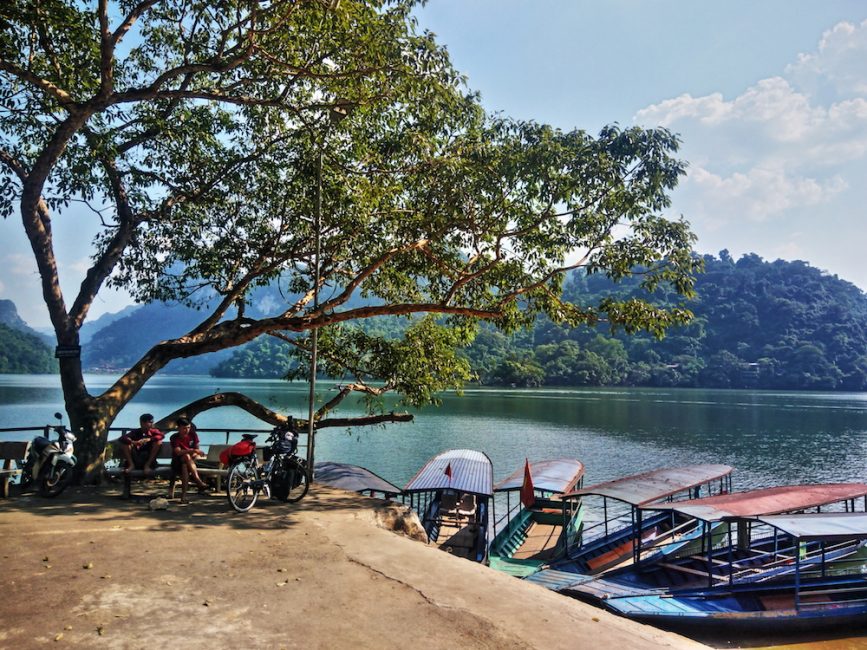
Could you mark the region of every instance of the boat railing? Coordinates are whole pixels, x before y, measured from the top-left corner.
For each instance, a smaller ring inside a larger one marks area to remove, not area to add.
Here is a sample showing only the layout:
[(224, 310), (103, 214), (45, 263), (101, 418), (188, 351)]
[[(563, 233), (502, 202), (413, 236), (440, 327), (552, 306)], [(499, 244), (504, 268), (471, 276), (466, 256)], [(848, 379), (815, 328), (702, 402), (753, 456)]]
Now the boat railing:
[(582, 531), (582, 544), (588, 544), (600, 539), (606, 538), (610, 533), (632, 525), (633, 523), (631, 512), (627, 511), (592, 523), (586, 523)]
[(697, 520), (692, 519), (683, 522), (666, 531), (652, 534), (648, 537), (643, 537), (640, 542), (639, 547), (639, 559), (642, 560), (652, 556), (654, 557), (660, 554), (665, 554), (672, 548), (683, 544), (685, 535), (691, 539), (701, 531), (697, 530), (701, 525)]
[[(863, 541), (847, 540), (829, 544), (807, 543), (793, 543), (791, 539), (784, 543), (777, 543), (772, 550), (755, 552), (745, 549), (735, 558), (731, 554), (732, 548), (730, 544), (717, 545), (717, 551), (709, 556), (701, 549), (689, 547), (691, 552), (674, 558), (663, 553), (664, 545), (655, 546), (653, 559), (649, 553), (643, 559), (665, 569), (710, 578), (714, 585), (762, 583), (797, 574), (802, 578), (836, 575), (843, 575), (843, 570), (847, 565), (862, 567), (865, 559), (857, 553), (865, 547)], [(764, 538), (763, 543), (770, 543), (771, 538)]]

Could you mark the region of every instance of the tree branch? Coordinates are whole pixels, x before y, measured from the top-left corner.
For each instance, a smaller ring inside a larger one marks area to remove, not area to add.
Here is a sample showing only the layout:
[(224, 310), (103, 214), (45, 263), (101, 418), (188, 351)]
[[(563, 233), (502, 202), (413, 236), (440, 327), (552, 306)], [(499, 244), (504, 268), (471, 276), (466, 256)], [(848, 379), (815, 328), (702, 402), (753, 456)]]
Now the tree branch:
[[(177, 409), (154, 424), (156, 427), (163, 430), (176, 428), (177, 419), (182, 416), (192, 420), (198, 415), (211, 409), (232, 406), (240, 408), (261, 420), (273, 426), (289, 426), (290, 418), (275, 412), (242, 393), (228, 392), (209, 395)], [(413, 420), (413, 414), (393, 412), (386, 414), (347, 418), (339, 418), (317, 421), (314, 425), (314, 429), (355, 426), (366, 426), (390, 422), (409, 422)], [(298, 431), (306, 431), (308, 427), (305, 420), (294, 419), (295, 427)]]
[(48, 94), (54, 98), (62, 105), (67, 105), (71, 104), (75, 101), (70, 94), (53, 83), (15, 65), (8, 61), (0, 60), (0, 71), (5, 71), (22, 81), (23, 81)]

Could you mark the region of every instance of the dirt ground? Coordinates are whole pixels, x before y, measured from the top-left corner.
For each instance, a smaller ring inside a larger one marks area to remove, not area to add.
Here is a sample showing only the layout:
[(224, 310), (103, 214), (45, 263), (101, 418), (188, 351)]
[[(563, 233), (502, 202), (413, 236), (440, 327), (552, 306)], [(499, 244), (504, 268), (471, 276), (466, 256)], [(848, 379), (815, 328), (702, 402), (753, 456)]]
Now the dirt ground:
[(687, 639), (628, 621), (377, 527), (373, 512), (378, 501), (314, 484), (309, 495), (298, 505), (266, 500), (244, 515), (229, 510), (225, 497), (192, 495), (190, 506), (171, 501), (169, 510), (149, 511), (148, 501), (166, 489), (154, 484), (134, 501), (120, 500), (118, 488), (73, 489), (53, 501), (22, 495), (0, 502), (0, 554), (3, 568), (0, 584), (0, 648), (76, 647), (113, 648), (159, 648), (183, 643), (184, 648), (410, 648), (420, 643), (433, 648), (592, 648), (596, 650), (704, 647)]

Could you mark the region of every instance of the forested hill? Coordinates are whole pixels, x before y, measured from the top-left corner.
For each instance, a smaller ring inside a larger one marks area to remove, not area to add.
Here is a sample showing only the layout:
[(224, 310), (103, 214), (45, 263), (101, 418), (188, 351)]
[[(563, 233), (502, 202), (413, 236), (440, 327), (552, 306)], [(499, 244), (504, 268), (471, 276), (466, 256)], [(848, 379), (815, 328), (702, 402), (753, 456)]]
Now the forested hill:
[[(611, 334), (607, 327), (566, 329), (541, 320), (533, 331), (507, 337), (486, 327), (466, 352), (482, 384), (513, 386), (569, 386), (598, 385), (772, 388), (776, 389), (867, 390), (867, 296), (855, 286), (801, 262), (767, 262), (756, 255), (746, 255), (736, 262), (724, 250), (719, 257), (705, 256), (705, 272), (697, 277), (697, 297), (686, 304), (696, 316), (688, 326), (674, 329), (660, 342), (650, 335)], [(220, 376), (275, 377), (286, 373), (286, 344), (269, 340), (237, 352), (211, 373)], [(613, 292), (625, 296), (639, 292), (638, 279), (615, 285), (602, 276), (586, 276), (575, 273), (566, 285), (566, 297), (579, 303), (589, 303)], [(674, 298), (658, 291), (656, 301), (662, 303)]]
[(57, 372), (57, 363), (53, 356), (53, 348), (49, 347), (48, 338), (39, 334), (28, 326), (19, 316), (15, 304), (10, 300), (0, 299), (0, 373), (13, 373), (36, 374)]
[(57, 363), (53, 355), (53, 350), (47, 346), (39, 336), (13, 328), (0, 322), (0, 373), (11, 373), (34, 374), (52, 373), (57, 371)]
[[(860, 391), (867, 389), (867, 296), (855, 286), (801, 262), (767, 262), (756, 255), (747, 255), (735, 262), (724, 250), (719, 257), (705, 256), (705, 272), (697, 277), (697, 297), (686, 304), (696, 316), (688, 326), (671, 330), (661, 342), (648, 335), (610, 335), (604, 327), (567, 329), (542, 321), (531, 335), (511, 340), (493, 332), (484, 332), (469, 352), (483, 383), (506, 385), (613, 385), (742, 387)], [(604, 277), (575, 275), (567, 285), (566, 296), (579, 302), (613, 290), (624, 296), (637, 291), (637, 280), (615, 286)], [(668, 297), (660, 292), (656, 300), (664, 303)]]
[[(867, 391), (867, 296), (855, 286), (801, 262), (767, 261), (753, 254), (734, 261), (724, 250), (719, 257), (705, 256), (705, 272), (697, 277), (697, 297), (686, 304), (696, 315), (688, 326), (671, 330), (661, 342), (649, 335), (611, 334), (603, 324), (596, 329), (559, 327), (543, 319), (532, 331), (508, 337), (486, 327), (466, 352), (482, 384), (513, 386), (571, 386), (594, 385), (739, 387)], [(144, 348), (160, 338), (185, 331), (201, 316), (193, 310), (156, 304), (146, 306), (102, 329), (83, 349), (89, 367), (124, 367), (139, 357)], [(287, 372), (286, 344), (267, 337), (240, 349), (173, 365), (168, 372), (211, 372), (216, 376), (279, 377)], [(5, 305), (6, 326), (0, 327), (0, 372), (51, 372), (57, 370), (51, 349), (32, 336), (15, 330), (23, 325), (11, 304)], [(639, 291), (637, 279), (614, 285), (604, 277), (573, 274), (564, 289), (569, 300), (588, 303), (612, 292), (626, 296)], [(378, 326), (394, 333), (405, 326), (406, 320), (391, 319)], [(663, 303), (671, 297), (660, 291), (655, 300)], [(269, 298), (265, 288), (260, 299)]]

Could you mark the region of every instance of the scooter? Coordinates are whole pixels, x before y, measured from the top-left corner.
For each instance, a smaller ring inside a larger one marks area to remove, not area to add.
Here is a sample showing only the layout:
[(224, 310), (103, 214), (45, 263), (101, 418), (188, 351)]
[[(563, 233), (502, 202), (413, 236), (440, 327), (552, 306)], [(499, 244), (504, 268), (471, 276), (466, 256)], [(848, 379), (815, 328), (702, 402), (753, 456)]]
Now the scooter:
[[(39, 494), (44, 497), (57, 497), (71, 481), (76, 460), (73, 447), (76, 437), (64, 426), (60, 412), (53, 415), (60, 421), (58, 425), (45, 425), (45, 436), (37, 436), (28, 445), (24, 464), (22, 468), (22, 489), (27, 490), (35, 486)], [(57, 442), (52, 442), (48, 437), (52, 429), (57, 435)]]

